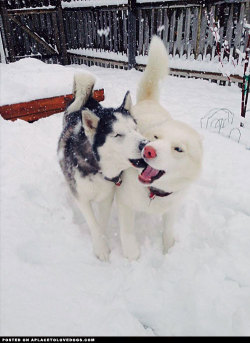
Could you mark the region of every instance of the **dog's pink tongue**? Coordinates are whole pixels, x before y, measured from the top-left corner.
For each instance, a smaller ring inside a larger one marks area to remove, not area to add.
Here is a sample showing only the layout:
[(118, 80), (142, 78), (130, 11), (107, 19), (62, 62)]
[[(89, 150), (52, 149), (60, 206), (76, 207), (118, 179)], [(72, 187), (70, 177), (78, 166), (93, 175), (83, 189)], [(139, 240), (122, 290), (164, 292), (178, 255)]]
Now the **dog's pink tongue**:
[(139, 175), (139, 180), (145, 183), (150, 183), (152, 178), (152, 177), (156, 176), (159, 172), (160, 171), (153, 168), (148, 165), (146, 169)]

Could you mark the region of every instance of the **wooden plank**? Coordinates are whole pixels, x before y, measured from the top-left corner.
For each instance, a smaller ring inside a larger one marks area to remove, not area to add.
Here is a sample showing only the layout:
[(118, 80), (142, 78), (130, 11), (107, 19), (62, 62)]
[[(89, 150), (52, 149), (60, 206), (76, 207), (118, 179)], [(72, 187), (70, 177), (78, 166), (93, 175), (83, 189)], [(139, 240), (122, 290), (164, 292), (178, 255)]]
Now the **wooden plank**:
[[(5, 119), (11, 120), (22, 119), (28, 121), (32, 121), (49, 116), (53, 114), (61, 112), (65, 110), (68, 104), (73, 98), (73, 94), (68, 94), (68, 95), (53, 97), (52, 98), (40, 99), (28, 102), (20, 103), (19, 104), (5, 105), (0, 107), (0, 112), (1, 116)], [(100, 102), (104, 100), (104, 89), (95, 90), (93, 94), (93, 98)]]
[[(114, 51), (117, 52), (119, 51), (118, 46), (118, 34), (117, 19), (118, 19), (117, 12), (113, 11), (112, 10), (113, 22), (113, 26), (114, 30), (113, 31), (113, 35), (109, 35), (110, 39), (110, 41), (113, 40), (114, 44)], [(110, 28), (111, 30), (111, 27)]]
[(176, 15), (176, 9), (174, 9), (171, 16), (170, 24), (170, 28), (169, 43), (169, 53), (173, 55), (174, 40), (175, 36), (175, 31)]
[(206, 58), (208, 54), (209, 56), (210, 54), (210, 59), (212, 58), (212, 54), (214, 42), (214, 38), (213, 33), (211, 28), (213, 27), (213, 21), (215, 14), (215, 6), (212, 6), (210, 11), (211, 12), (207, 14), (210, 22), (208, 24), (209, 27), (208, 32), (208, 36), (207, 41), (205, 45), (205, 52), (204, 54)]
[[(94, 13), (95, 12), (91, 11), (91, 19), (92, 35), (92, 48), (96, 47), (96, 37), (97, 33), (96, 24)], [(78, 26), (78, 31), (79, 29), (79, 24)]]
[(10, 14), (17, 15), (28, 15), (39, 14), (43, 14), (52, 13), (56, 11), (57, 10), (53, 8), (51, 9), (31, 9), (33, 10), (28, 9), (22, 10), (12, 9), (8, 10), (9, 15)]
[(95, 21), (96, 29), (96, 48), (98, 48), (99, 50), (100, 46), (100, 36), (98, 32), (100, 30), (99, 17), (98, 18), (99, 12), (95, 11), (94, 12)]
[[(30, 16), (31, 24), (31, 30), (34, 32), (39, 32), (39, 23), (38, 16), (40, 15), (36, 14), (34, 14)], [(33, 54), (37, 54), (39, 51), (38, 44), (34, 39), (33, 41), (32, 52)], [(54, 12), (52, 12), (52, 15), (53, 17), (53, 13), (56, 13)]]
[[(213, 80), (228, 81), (228, 78), (222, 74), (221, 73), (209, 72), (204, 72), (192, 70), (188, 70), (174, 69), (171, 68), (170, 71), (170, 75), (180, 76), (189, 77), (193, 77), (203, 79)], [(243, 78), (241, 76), (237, 75), (230, 75), (230, 78), (231, 82), (241, 83), (243, 82)]]
[[(122, 37), (123, 39), (122, 32), (122, 11), (117, 10), (117, 31), (118, 47), (118, 51), (121, 52), (123, 51), (122, 44)], [(112, 37), (111, 34), (110, 37)], [(111, 38), (110, 41), (112, 40)]]
[(169, 48), (168, 38), (169, 28), (169, 19), (168, 15), (169, 11), (168, 9), (164, 9), (163, 11), (164, 21), (164, 25), (165, 29), (163, 31), (163, 42), (164, 42), (168, 52)]
[(68, 63), (68, 58), (67, 53), (66, 42), (64, 26), (63, 17), (63, 13), (61, 3), (62, 2), (58, 0), (57, 3), (56, 7), (57, 9), (57, 14), (59, 29), (60, 35), (61, 49), (60, 49), (62, 60), (63, 65), (67, 65)]
[(154, 36), (155, 30), (155, 11), (153, 7), (151, 10), (150, 25), (150, 36), (152, 39), (153, 34)]
[[(202, 79), (213, 80), (224, 81), (228, 81), (228, 80), (227, 76), (222, 75), (224, 74), (213, 72), (205, 72), (193, 70), (189, 70), (173, 68), (170, 68), (170, 75), (185, 77), (190, 77)], [(231, 82), (240, 83), (240, 85), (243, 81), (243, 79), (241, 76), (237, 75), (230, 75), (230, 78)], [(146, 66), (141, 64), (137, 64), (136, 67), (137, 70), (144, 71), (146, 67)]]
[(88, 32), (89, 46), (91, 48), (93, 48), (93, 38), (92, 23), (91, 12), (88, 11), (87, 14), (87, 28)]
[(182, 44), (182, 36), (183, 18), (183, 12), (181, 9), (181, 12), (178, 18), (177, 29), (177, 36), (176, 41), (174, 45), (174, 55), (176, 54), (180, 54), (178, 55), (181, 56)]
[[(108, 27), (107, 20), (107, 12), (103, 12), (104, 27), (105, 31), (106, 31)], [(104, 35), (105, 45), (105, 50), (109, 48), (109, 35)]]
[(82, 48), (84, 47), (83, 42), (83, 29), (82, 31), (83, 25), (82, 15), (81, 11), (77, 11), (76, 15), (77, 19), (76, 20), (77, 26), (78, 42), (78, 48)]
[(191, 19), (191, 9), (189, 8), (186, 9), (185, 18), (185, 35), (183, 43), (183, 54), (187, 54), (186, 55), (188, 59), (190, 52), (190, 37)]
[(245, 5), (246, 4), (242, 3), (240, 9), (240, 14), (238, 20), (238, 22), (236, 26), (236, 31), (235, 35), (234, 46), (236, 49), (240, 49), (242, 34), (244, 22)]
[(131, 69), (135, 67), (136, 63), (136, 16), (137, 12), (136, 7), (136, 0), (129, 0), (128, 3), (128, 8), (129, 6), (128, 13), (128, 65), (129, 69)]
[(73, 45), (74, 49), (78, 49), (79, 48), (78, 39), (78, 30), (77, 15), (77, 11), (73, 11), (71, 14), (72, 20), (72, 35)]
[(190, 43), (191, 43), (191, 54), (194, 54), (195, 58), (196, 57), (198, 32), (199, 24), (199, 17), (200, 9), (197, 7), (194, 8), (193, 17), (193, 21), (191, 29), (192, 35), (192, 39)]
[(53, 31), (55, 39), (55, 43), (58, 51), (59, 52), (61, 48), (60, 43), (59, 33), (58, 28), (57, 21), (57, 17), (55, 12), (53, 12), (52, 15)]
[(200, 29), (199, 42), (197, 52), (197, 57), (200, 53), (203, 57), (204, 54), (205, 46), (205, 40), (207, 24), (207, 19), (206, 12), (205, 8), (202, 8), (201, 11), (201, 25)]
[[(27, 55), (31, 54), (31, 50), (30, 48), (32, 45), (32, 40), (30, 36), (24, 32), (22, 32), (22, 42), (21, 42), (24, 47), (25, 51), (25, 55)], [(28, 21), (26, 16), (20, 16), (19, 19), (23, 26), (28, 27), (32, 33), (32, 28), (28, 25)]]
[(163, 32), (165, 28), (162, 29), (162, 9), (160, 8), (158, 8), (157, 13), (157, 34), (162, 40), (163, 34)]
[[(103, 30), (104, 29), (103, 18), (103, 12), (102, 12), (98, 10), (99, 26), (99, 30)], [(100, 39), (100, 49), (104, 49), (105, 45), (104, 37), (103, 35), (99, 35)]]
[(142, 55), (143, 53), (142, 49), (143, 47), (143, 25), (142, 10), (140, 9), (139, 8), (137, 13), (138, 17), (138, 25), (139, 29), (138, 44), (138, 48), (137, 55)]
[(122, 16), (123, 20), (123, 48), (125, 53), (127, 53), (128, 39), (128, 24), (127, 26), (128, 22), (127, 15), (127, 10), (123, 10), (122, 12), (123, 14), (123, 18)]
[(144, 14), (145, 16), (144, 21), (145, 25), (144, 26), (144, 34), (145, 32), (144, 41), (144, 55), (147, 55), (149, 50), (149, 20), (147, 11), (145, 9)]
[(65, 96), (55, 97), (44, 99), (35, 100), (33, 101), (16, 104), (1, 106), (0, 109), (0, 113), (4, 119), (16, 119), (20, 117), (36, 115), (41, 115), (42, 118), (44, 113), (53, 111), (54, 110), (59, 112), (63, 111), (69, 101), (73, 99), (73, 95), (67, 95)]
[(226, 51), (227, 51), (226, 55), (229, 61), (232, 57), (231, 52), (233, 49), (229, 49), (231, 48), (232, 41), (233, 27), (233, 16), (234, 6), (235, 5), (231, 4), (230, 9), (230, 11), (227, 23), (226, 34), (225, 39), (228, 43), (228, 47)]
[(73, 63), (77, 63), (77, 61), (83, 60), (85, 64), (89, 62), (91, 62), (95, 64), (96, 65), (99, 63), (101, 66), (106, 67), (108, 66), (106, 65), (110, 65), (110, 67), (114, 66), (121, 67), (124, 69), (128, 69), (128, 62), (112, 60), (113, 59), (108, 59), (95, 57), (91, 57), (83, 55), (78, 55), (71, 53), (69, 53), (69, 56)]

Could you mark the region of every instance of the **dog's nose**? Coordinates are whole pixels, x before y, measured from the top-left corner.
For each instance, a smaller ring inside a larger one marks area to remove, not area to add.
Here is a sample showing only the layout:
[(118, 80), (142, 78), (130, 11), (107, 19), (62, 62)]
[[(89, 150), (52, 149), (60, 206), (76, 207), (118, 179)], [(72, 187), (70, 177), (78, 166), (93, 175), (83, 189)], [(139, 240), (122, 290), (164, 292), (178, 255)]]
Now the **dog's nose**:
[(144, 147), (143, 156), (148, 159), (155, 158), (157, 155), (156, 150), (151, 146), (146, 146)]
[(142, 140), (139, 144), (139, 150), (142, 151), (146, 144), (148, 144), (149, 141), (145, 140)]

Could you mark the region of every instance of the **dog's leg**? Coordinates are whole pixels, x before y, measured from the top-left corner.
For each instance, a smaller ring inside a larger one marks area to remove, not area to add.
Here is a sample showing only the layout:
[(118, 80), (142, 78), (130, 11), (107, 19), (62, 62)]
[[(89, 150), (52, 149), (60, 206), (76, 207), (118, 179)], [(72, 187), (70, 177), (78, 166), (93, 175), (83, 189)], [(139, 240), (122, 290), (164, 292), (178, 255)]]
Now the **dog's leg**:
[(100, 226), (96, 220), (90, 201), (83, 202), (82, 200), (79, 204), (81, 210), (89, 227), (91, 233), (93, 245), (93, 249), (95, 254), (100, 260), (104, 261), (108, 261), (109, 257), (109, 248), (107, 244), (106, 238), (102, 226)]
[(114, 197), (114, 193), (113, 192), (103, 201), (99, 202), (99, 223), (102, 228), (103, 233), (105, 236), (105, 233), (108, 223), (110, 216), (110, 214)]
[(134, 230), (135, 211), (134, 211), (128, 207), (120, 203), (118, 205), (118, 212), (120, 227), (120, 231), (121, 243), (124, 256), (130, 260), (130, 261), (138, 259), (140, 255), (140, 252), (138, 244), (136, 238)]
[(175, 210), (171, 210), (173, 211), (169, 211), (163, 215), (163, 226), (164, 224), (163, 233), (163, 252), (165, 255), (172, 246), (173, 246), (175, 241), (174, 236), (174, 224), (176, 212)]

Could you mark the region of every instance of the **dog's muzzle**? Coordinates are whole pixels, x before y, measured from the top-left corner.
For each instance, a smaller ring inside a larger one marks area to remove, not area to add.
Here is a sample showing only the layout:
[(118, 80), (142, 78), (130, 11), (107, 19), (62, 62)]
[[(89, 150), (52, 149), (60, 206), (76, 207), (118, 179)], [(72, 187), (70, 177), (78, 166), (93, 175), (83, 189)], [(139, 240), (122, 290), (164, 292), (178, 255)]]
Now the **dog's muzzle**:
[(140, 151), (144, 150), (142, 149), (150, 142), (147, 140), (142, 140), (139, 144), (139, 145), (138, 147)]

